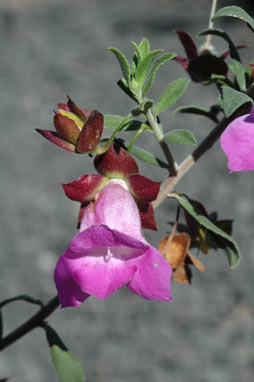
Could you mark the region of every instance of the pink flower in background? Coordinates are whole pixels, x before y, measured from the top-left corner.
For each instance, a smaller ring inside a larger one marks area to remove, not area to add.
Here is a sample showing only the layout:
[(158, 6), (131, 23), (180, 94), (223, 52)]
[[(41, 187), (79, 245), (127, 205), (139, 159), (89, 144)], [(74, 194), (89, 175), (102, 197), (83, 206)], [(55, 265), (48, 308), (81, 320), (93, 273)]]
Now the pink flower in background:
[(221, 136), (220, 140), (221, 146), (226, 155), (228, 159), (228, 166), (231, 172), (245, 171), (249, 171), (254, 170), (254, 108), (252, 108), (250, 114), (244, 115), (236, 119), (228, 125), (226, 129)]
[(168, 301), (172, 300), (170, 285), (171, 268), (158, 251), (147, 243), (142, 235), (139, 212), (135, 202), (128, 190), (124, 180), (109, 180), (106, 186), (95, 195), (94, 202), (90, 203), (84, 213), (81, 223), (80, 233), (72, 239), (68, 248), (61, 256), (56, 266), (54, 278), (62, 307), (80, 305), (85, 299), (91, 295), (100, 299), (104, 299), (120, 288), (126, 285), (130, 290), (141, 297), (146, 299)]

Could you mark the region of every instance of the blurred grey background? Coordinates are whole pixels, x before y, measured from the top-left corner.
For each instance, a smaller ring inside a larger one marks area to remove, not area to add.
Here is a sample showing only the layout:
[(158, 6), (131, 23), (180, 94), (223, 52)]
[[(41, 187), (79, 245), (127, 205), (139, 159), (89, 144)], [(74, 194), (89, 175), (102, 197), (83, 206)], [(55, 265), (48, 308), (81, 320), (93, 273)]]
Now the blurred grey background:
[[(79, 205), (67, 199), (59, 184), (73, 180), (85, 173), (94, 173), (91, 159), (86, 156), (73, 155), (57, 148), (35, 132), (35, 128), (52, 129), (53, 110), (59, 102), (65, 102), (67, 93), (80, 105), (89, 110), (96, 108), (105, 113), (126, 115), (134, 104), (118, 88), (115, 83), (120, 77), (120, 70), (113, 54), (106, 50), (108, 46), (117, 46), (130, 57), (132, 51), (131, 40), (138, 42), (145, 36), (150, 40), (153, 49), (161, 48), (183, 55), (183, 49), (172, 29), (183, 29), (193, 35), (207, 27), (211, 0), (131, 0), (127, 1), (107, 0), (0, 0), (0, 105), (1, 127), (0, 131), (1, 181), (1, 237), (0, 300), (26, 293), (47, 301), (56, 293), (52, 277), (56, 261), (76, 232), (75, 226)], [(207, 269), (202, 275), (194, 272), (192, 286), (173, 284), (174, 302), (165, 303), (142, 300), (125, 288), (103, 301), (91, 297), (79, 308), (58, 310), (48, 319), (66, 344), (80, 359), (86, 371), (88, 382), (190, 382), (250, 382), (253, 375), (253, 319), (251, 308), (253, 297), (253, 181), (253, 173), (238, 173), (229, 175), (224, 154), (217, 143), (213, 151), (206, 154), (178, 185), (177, 189), (204, 203), (209, 212), (217, 209), (221, 218), (235, 219), (234, 236), (242, 250), (242, 262), (236, 270), (230, 272), (225, 256), (220, 252), (200, 257)], [(5, 377), (14, 382), (54, 382), (58, 380), (52, 364), (43, 329), (36, 329), (3, 352), (0, 359), (0, 379)], [(213, 126), (212, 122), (198, 116), (182, 115), (169, 119), (169, 113), (164, 113), (162, 119), (167, 128), (190, 128), (200, 142)], [(253, 56), (253, 35), (244, 23), (231, 18), (225, 18), (214, 24), (230, 33), (235, 43), (250, 43), (250, 48), (241, 52), (245, 65)], [(216, 100), (217, 93), (215, 88), (191, 83), (178, 105), (192, 104), (208, 107)], [(4, 328), (6, 334), (33, 314), (37, 308), (17, 301), (4, 309)], [(149, 95), (156, 99), (170, 81), (187, 75), (176, 62), (169, 62), (161, 71)], [(155, 212), (160, 228), (159, 233), (147, 232), (145, 237), (156, 246), (169, 227), (166, 223), (175, 217), (175, 202), (167, 202)], [(165, 171), (153, 169), (140, 163), (141, 172), (157, 181), (166, 177)], [(219, 1), (218, 8), (225, 5), (240, 4), (253, 15), (253, 2)], [(156, 143), (140, 139), (140, 145), (161, 155)], [(177, 162), (183, 159), (191, 149), (173, 147)], [(214, 37), (213, 42), (219, 53), (227, 48), (225, 41)]]

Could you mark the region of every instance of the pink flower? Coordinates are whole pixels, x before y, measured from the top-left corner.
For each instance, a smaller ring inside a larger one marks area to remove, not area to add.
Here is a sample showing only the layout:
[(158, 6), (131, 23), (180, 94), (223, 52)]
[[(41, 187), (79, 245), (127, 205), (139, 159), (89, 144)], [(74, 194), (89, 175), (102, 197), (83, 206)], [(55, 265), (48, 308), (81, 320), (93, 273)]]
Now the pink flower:
[(62, 307), (77, 306), (91, 295), (100, 299), (104, 299), (120, 288), (126, 285), (131, 291), (143, 298), (154, 300), (171, 301), (170, 278), (172, 269), (157, 250), (148, 244), (142, 235), (139, 212), (135, 202), (122, 180), (111, 180), (95, 197), (95, 201), (87, 207), (81, 222), (81, 232), (72, 239), (67, 250), (61, 256), (56, 266), (54, 278)]
[(228, 166), (231, 172), (245, 171), (249, 171), (254, 170), (254, 108), (252, 108), (250, 114), (244, 115), (236, 119), (228, 125), (226, 129), (221, 136), (220, 140), (221, 146), (226, 155), (228, 159)]
[(110, 147), (106, 153), (95, 156), (94, 163), (95, 167), (101, 175), (91, 174), (87, 174), (82, 176), (78, 179), (66, 184), (62, 184), (66, 196), (72, 200), (80, 202), (81, 206), (79, 217), (79, 224), (87, 207), (94, 199), (95, 194), (100, 190), (112, 179), (122, 179), (125, 183), (136, 202), (139, 209), (142, 227), (144, 229), (150, 229), (157, 230), (154, 215), (154, 211), (151, 202), (156, 199), (160, 188), (160, 182), (155, 182), (144, 176), (138, 174), (139, 170), (136, 161), (124, 149), (115, 142)]

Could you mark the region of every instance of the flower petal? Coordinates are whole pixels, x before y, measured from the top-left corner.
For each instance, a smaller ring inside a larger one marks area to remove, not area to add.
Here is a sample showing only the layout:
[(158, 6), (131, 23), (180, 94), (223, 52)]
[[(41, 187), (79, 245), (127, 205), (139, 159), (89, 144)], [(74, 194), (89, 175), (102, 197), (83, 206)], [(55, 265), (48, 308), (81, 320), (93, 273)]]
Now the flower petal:
[(198, 51), (196, 45), (193, 40), (191, 36), (187, 33), (183, 31), (178, 30), (174, 30), (174, 32), (176, 32), (185, 50), (187, 56), (189, 60), (190, 60), (198, 56)]
[(138, 260), (137, 271), (134, 276), (132, 280), (127, 284), (128, 288), (141, 297), (147, 299), (165, 301), (172, 301), (172, 297), (170, 285), (170, 278), (172, 271), (170, 266), (156, 249), (150, 246), (144, 255)]
[(79, 285), (82, 291), (98, 298), (104, 299), (115, 291), (129, 282), (136, 272), (136, 264), (131, 260), (143, 255), (150, 246), (118, 231), (112, 230), (107, 226), (101, 225), (99, 226), (94, 226), (78, 234), (71, 242), (68, 249), (62, 256), (75, 283)]
[(118, 184), (117, 185), (113, 179), (100, 191), (99, 197), (95, 204), (91, 204), (86, 209), (81, 224), (81, 232), (93, 225), (105, 224), (110, 228), (123, 232), (127, 235), (129, 235), (138, 240), (144, 241), (141, 231), (140, 218), (137, 206), (129, 191), (128, 191)]
[(90, 114), (89, 111), (88, 111), (77, 106), (72, 99), (68, 96), (67, 95), (68, 99), (68, 104), (67, 104), (70, 111), (76, 115), (84, 122), (87, 120)]
[(54, 274), (54, 278), (58, 292), (59, 299), (61, 303), (62, 307), (73, 306), (77, 306), (81, 304), (85, 299), (89, 297), (89, 294), (83, 292), (80, 288), (74, 281), (68, 268), (65, 261), (65, 257), (61, 256), (57, 263), (56, 268)]
[(93, 199), (97, 191), (103, 187), (107, 183), (107, 179), (101, 175), (90, 174), (84, 175), (79, 178), (78, 179), (66, 184), (61, 184), (67, 197), (71, 199), (82, 203), (89, 202)]
[(247, 171), (254, 170), (254, 111), (252, 111), (250, 115), (244, 115), (238, 118), (231, 122), (221, 136), (220, 142), (223, 150), (228, 158), (228, 166), (231, 172), (243, 171)]
[(137, 203), (139, 210), (140, 217), (141, 221), (141, 225), (143, 229), (148, 229), (157, 230), (156, 222), (155, 219), (154, 214), (154, 210), (152, 204), (149, 202), (144, 201), (142, 200), (138, 200)]

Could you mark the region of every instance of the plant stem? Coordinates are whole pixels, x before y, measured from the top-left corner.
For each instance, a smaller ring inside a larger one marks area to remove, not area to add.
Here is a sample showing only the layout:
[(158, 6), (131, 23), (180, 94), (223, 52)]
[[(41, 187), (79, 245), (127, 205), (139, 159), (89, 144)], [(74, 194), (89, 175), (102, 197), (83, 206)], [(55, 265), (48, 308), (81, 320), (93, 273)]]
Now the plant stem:
[(59, 307), (60, 303), (58, 297), (59, 296), (56, 296), (51, 300), (44, 306), (33, 316), (26, 322), (9, 334), (5, 337), (0, 340), (0, 351), (4, 349), (23, 336), (35, 328), (41, 326), (46, 318)]
[(171, 176), (166, 180), (161, 189), (156, 199), (152, 203), (154, 209), (159, 206), (173, 189), (180, 180), (184, 174), (188, 172), (190, 169), (204, 153), (210, 149), (218, 139), (227, 126), (231, 121), (232, 118), (223, 118), (210, 133), (199, 145), (192, 154), (187, 157), (178, 167), (177, 172), (175, 176)]
[[(208, 29), (212, 29), (214, 24), (214, 21), (213, 23), (212, 19), (216, 10), (217, 2), (217, 0), (213, 0), (209, 19), (208, 28)], [(212, 35), (208, 35), (206, 39), (205, 45), (204, 48), (206, 50), (210, 50), (210, 47)]]
[(156, 119), (153, 115), (150, 109), (149, 108), (146, 114), (146, 115), (152, 129), (160, 145), (167, 160), (169, 167), (170, 174), (174, 176), (176, 175), (176, 171), (175, 164), (173, 157), (167, 144), (163, 140), (163, 134), (160, 129), (157, 123)]

